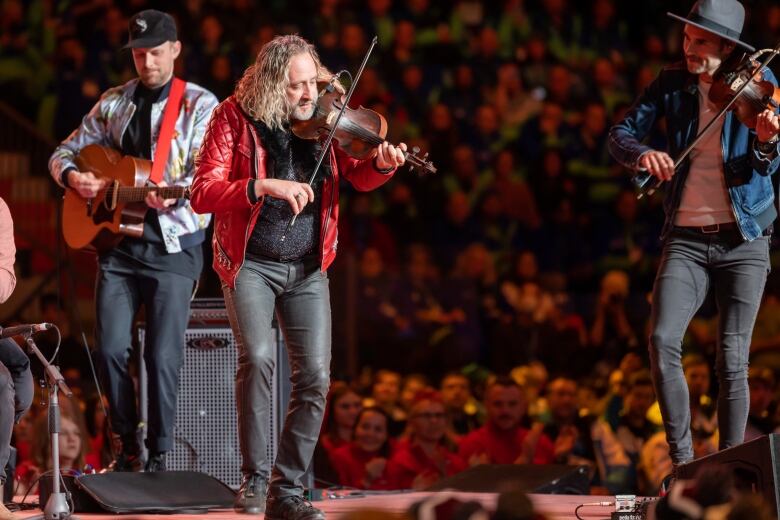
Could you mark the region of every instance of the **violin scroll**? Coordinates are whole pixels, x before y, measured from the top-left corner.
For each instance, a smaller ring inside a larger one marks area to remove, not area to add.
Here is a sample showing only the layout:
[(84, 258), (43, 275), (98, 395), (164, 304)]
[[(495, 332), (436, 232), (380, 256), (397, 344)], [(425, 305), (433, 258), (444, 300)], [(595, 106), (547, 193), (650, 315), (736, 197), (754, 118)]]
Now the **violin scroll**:
[(713, 76), (713, 82), (709, 92), (709, 99), (719, 110), (732, 104), (729, 109), (733, 111), (738, 120), (751, 129), (755, 128), (758, 115), (766, 109), (776, 111), (780, 105), (780, 89), (764, 78), (764, 68), (769, 60), (761, 63), (756, 59), (764, 53), (772, 53), (772, 58), (779, 52), (775, 49), (762, 49), (750, 55), (734, 53), (722, 63)]

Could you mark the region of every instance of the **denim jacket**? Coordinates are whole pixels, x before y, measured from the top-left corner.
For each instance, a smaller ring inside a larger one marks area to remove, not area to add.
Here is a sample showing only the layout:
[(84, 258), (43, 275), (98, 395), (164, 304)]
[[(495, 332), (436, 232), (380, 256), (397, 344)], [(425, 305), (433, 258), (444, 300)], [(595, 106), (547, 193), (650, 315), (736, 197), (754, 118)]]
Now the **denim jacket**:
[[(70, 167), (75, 167), (74, 159), (80, 150), (86, 146), (94, 143), (121, 150), (122, 139), (136, 108), (133, 102), (133, 96), (139, 80), (133, 79), (123, 85), (107, 90), (88, 114), (84, 117), (80, 126), (56, 148), (49, 161), (49, 170), (55, 181), (62, 186), (62, 173)], [(218, 103), (217, 99), (210, 91), (187, 81), (181, 104), (181, 110), (175, 124), (173, 137), (163, 178), (170, 185), (187, 186), (191, 185), (195, 169), (195, 162), (211, 113)], [(205, 240), (205, 230), (210, 221), (211, 215), (196, 214), (188, 202), (157, 211), (167, 253), (175, 253), (201, 243)], [(151, 116), (152, 130), (152, 158), (155, 150), (167, 97), (153, 104)]]
[[(641, 142), (651, 131), (656, 120), (665, 116), (670, 155), (674, 160), (693, 141), (699, 129), (698, 77), (688, 72), (683, 62), (665, 68), (645, 90), (623, 119), (610, 129), (608, 146), (611, 154), (623, 166), (635, 170), (643, 153), (652, 150)], [(772, 224), (777, 215), (771, 178), (780, 165), (780, 156), (777, 143), (774, 152), (765, 156), (756, 147), (756, 133), (737, 120), (733, 113), (729, 112), (725, 115), (721, 138), (725, 180), (737, 226), (745, 240), (755, 240)], [(666, 238), (673, 224), (681, 199), (690, 164), (687, 158), (680, 166), (666, 188), (667, 194), (664, 201), (666, 218), (661, 237)], [(764, 69), (766, 79), (777, 85), (777, 81), (770, 70)]]

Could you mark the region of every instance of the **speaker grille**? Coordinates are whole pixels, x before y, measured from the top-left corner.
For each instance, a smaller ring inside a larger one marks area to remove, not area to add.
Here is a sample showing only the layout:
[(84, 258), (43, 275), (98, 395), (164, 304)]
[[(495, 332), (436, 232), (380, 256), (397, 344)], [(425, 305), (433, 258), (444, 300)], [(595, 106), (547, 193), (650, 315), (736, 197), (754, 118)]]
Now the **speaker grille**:
[[(236, 407), (234, 385), (237, 362), (237, 347), (230, 327), (212, 327), (208, 328), (188, 328), (185, 334), (183, 363), (180, 377), (174, 434), (174, 449), (168, 455), (166, 461), (169, 470), (190, 471), (199, 471), (215, 477), (233, 488), (239, 488), (241, 481), (241, 456), (238, 439)], [(268, 442), (267, 451), (270, 462), (275, 460), (281, 419), (287, 407), (287, 393), (283, 391), (284, 399), (280, 399), (280, 379), (289, 373), (285, 356), (280, 356), (283, 346), (278, 329), (274, 328), (277, 339), (275, 366), (268, 424)], [(144, 363), (140, 363), (141, 415), (145, 429), (147, 415), (146, 410), (146, 375)], [(139, 327), (138, 334), (141, 360), (143, 359), (144, 337), (144, 327)]]

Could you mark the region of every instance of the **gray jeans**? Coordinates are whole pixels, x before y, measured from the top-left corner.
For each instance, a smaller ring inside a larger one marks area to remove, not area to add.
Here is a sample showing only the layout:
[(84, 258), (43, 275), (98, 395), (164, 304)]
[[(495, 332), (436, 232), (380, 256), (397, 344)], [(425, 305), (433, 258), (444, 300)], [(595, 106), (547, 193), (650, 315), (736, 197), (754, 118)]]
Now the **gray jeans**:
[(750, 242), (743, 241), (737, 231), (708, 234), (675, 227), (666, 241), (653, 292), (650, 343), (651, 368), (673, 463), (677, 465), (692, 460), (694, 456), (690, 424), (691, 418), (688, 389), (681, 364), (682, 340), (689, 323), (712, 287), (719, 314), (716, 362), (719, 391), (717, 408), (721, 449), (742, 443), (749, 409), (749, 393), (747, 381), (748, 358), (752, 332), (769, 268), (769, 237), (762, 237)]
[[(320, 271), (319, 259), (308, 257), (300, 261), (288, 262), (246, 260), (237, 277), (235, 289), (223, 286), (223, 291), (239, 353), (235, 389), (238, 415), (239, 439), (242, 455), (242, 473), (247, 474), (256, 473), (267, 479), (271, 473), (269, 493), (273, 496), (303, 495), (301, 479), (310, 463), (319, 434), (330, 380), (331, 342), (331, 310), (327, 275)], [(290, 364), (292, 388), (289, 407), (279, 441), (276, 459), (272, 472), (266, 449), (276, 342), (271, 329), (275, 311), (284, 335)]]

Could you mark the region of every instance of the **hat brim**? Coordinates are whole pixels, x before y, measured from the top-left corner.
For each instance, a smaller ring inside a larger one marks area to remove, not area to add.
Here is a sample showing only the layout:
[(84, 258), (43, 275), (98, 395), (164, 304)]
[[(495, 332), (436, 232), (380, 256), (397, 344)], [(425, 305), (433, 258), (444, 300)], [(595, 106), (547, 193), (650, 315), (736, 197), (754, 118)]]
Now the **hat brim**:
[(122, 49), (149, 48), (153, 48), (158, 46), (167, 41), (167, 39), (158, 37), (151, 37), (149, 38), (140, 38), (132, 40), (122, 47)]
[(667, 15), (672, 18), (685, 23), (707, 31), (718, 36), (735, 43), (745, 48), (751, 52), (755, 52), (756, 48), (738, 39), (722, 33), (714, 29), (688, 19), (667, 11)]

